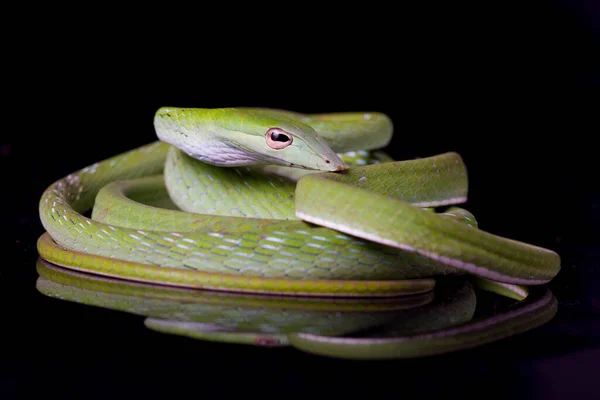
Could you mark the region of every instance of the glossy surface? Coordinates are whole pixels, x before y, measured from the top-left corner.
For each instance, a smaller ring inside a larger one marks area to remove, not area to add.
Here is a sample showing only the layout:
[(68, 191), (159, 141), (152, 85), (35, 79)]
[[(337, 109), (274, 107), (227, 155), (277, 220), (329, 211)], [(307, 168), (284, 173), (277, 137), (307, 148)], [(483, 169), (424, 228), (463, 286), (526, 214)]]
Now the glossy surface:
[[(0, 135), (1, 207), (3, 214), (0, 269), (1, 338), (0, 365), (0, 399), (149, 399), (298, 398), (313, 399), (362, 398), (391, 399), (416, 398), (597, 400), (600, 351), (600, 239), (600, 195), (597, 182), (598, 83), (596, 61), (598, 51), (597, 2), (559, 0), (550, 2), (400, 3), (400, 9), (370, 5), (344, 8), (344, 13), (303, 6), (294, 8), (294, 13), (312, 15), (301, 22), (285, 12), (274, 18), (251, 17), (248, 8), (233, 14), (231, 3), (213, 3), (229, 13), (199, 12), (172, 4), (156, 8), (157, 18), (122, 8), (96, 7), (73, 16), (72, 9), (57, 5), (34, 7), (29, 3), (11, 3), (6, 12), (7, 20), (23, 22), (6, 37), (5, 128)], [(552, 249), (560, 253), (564, 268), (549, 285), (559, 304), (556, 317), (535, 330), (475, 348), (427, 358), (356, 362), (311, 355), (294, 349), (232, 345), (157, 333), (143, 326), (144, 317), (50, 298), (36, 291), (36, 242), (43, 231), (37, 212), (38, 199), (47, 184), (89, 164), (156, 139), (150, 122), (154, 111), (163, 104), (214, 106), (267, 104), (309, 111), (381, 109), (400, 122), (389, 153), (399, 160), (457, 151), (469, 166), (469, 207), (485, 230)], [(227, 14), (241, 24), (223, 24)]]
[(163, 333), (179, 335), (202, 340), (263, 346), (291, 346), (300, 350), (328, 357), (368, 360), (424, 357), (474, 347), (521, 333), (545, 324), (556, 315), (557, 302), (550, 290), (544, 287), (534, 289), (534, 294), (525, 301), (509, 303), (506, 310), (480, 311), (478, 317), (474, 318), (477, 301), (473, 284), (463, 278), (446, 279), (439, 282), (435, 290), (424, 294), (386, 300), (279, 297), (240, 295), (186, 290), (140, 284), (77, 273), (51, 265), (39, 259), (37, 265), (38, 279), (35, 287), (46, 296), (88, 305), (108, 308), (145, 316), (144, 324), (149, 328)]

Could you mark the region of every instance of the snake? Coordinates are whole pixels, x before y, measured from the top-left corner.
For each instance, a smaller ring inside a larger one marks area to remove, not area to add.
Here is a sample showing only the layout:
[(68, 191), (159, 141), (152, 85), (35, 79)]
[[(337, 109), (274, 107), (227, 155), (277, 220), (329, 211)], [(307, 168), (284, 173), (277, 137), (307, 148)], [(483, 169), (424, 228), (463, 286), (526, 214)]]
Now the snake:
[(493, 234), (479, 228), (474, 215), (460, 205), (467, 201), (469, 183), (466, 165), (460, 155), (452, 151), (422, 158), (395, 160), (384, 151), (397, 130), (391, 118), (383, 112), (356, 112), (304, 113), (279, 109), (250, 107), (214, 108), (162, 107), (154, 113), (154, 127), (158, 140), (89, 165), (55, 181), (44, 190), (39, 202), (39, 216), (45, 231), (36, 242), (40, 258), (63, 267), (120, 279), (200, 289), (301, 296), (395, 296), (431, 292), (438, 276), (472, 275), (489, 288), (499, 287), (510, 293), (550, 282), (560, 271), (560, 256), (553, 250)]

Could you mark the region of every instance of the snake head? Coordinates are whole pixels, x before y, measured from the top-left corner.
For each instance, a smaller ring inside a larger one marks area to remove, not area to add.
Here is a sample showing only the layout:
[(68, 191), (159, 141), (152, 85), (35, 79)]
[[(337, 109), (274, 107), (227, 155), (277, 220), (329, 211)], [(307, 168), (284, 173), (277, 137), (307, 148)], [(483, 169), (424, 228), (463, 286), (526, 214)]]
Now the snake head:
[(320, 135), (310, 126), (285, 115), (266, 109), (243, 109), (231, 108), (209, 109), (163, 107), (155, 114), (155, 129), (160, 139), (175, 146), (189, 155), (204, 162), (220, 166), (279, 165), (321, 171), (340, 171), (346, 168), (345, 164)]

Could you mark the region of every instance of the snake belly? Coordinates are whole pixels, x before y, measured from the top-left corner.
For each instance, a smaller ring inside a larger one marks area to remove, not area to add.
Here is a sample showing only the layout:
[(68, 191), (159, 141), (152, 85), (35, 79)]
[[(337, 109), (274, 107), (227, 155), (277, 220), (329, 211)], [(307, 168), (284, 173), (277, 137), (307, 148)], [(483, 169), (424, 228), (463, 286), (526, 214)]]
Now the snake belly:
[[(382, 114), (349, 113), (305, 115), (284, 111), (267, 111), (314, 127), (350, 167), (340, 172), (306, 171), (279, 165), (224, 167), (200, 161), (173, 144), (157, 141), (91, 165), (64, 177), (48, 187), (41, 197), (39, 211), (46, 232), (37, 241), (41, 258), (65, 267), (125, 279), (197, 288), (302, 295), (381, 296), (426, 292), (434, 288), (435, 276), (465, 273), (508, 284), (537, 285), (550, 281), (560, 270), (560, 258), (555, 252), (488, 233), (464, 222), (473, 216), (436, 212), (430, 208), (451, 206), (466, 202), (468, 184), (466, 167), (459, 154), (451, 152), (416, 160), (394, 161), (376, 150), (389, 141), (391, 128), (389, 119)], [(224, 109), (210, 114), (208, 118), (239, 118), (239, 109), (233, 115)]]

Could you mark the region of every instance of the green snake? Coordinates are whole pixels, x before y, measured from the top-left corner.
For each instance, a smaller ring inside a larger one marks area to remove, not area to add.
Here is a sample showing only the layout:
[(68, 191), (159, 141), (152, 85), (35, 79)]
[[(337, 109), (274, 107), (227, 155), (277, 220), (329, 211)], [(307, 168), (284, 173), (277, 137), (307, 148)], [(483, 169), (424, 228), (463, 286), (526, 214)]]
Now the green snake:
[(509, 239), (479, 229), (473, 215), (457, 205), (467, 201), (468, 182), (466, 167), (459, 154), (450, 152), (420, 159), (397, 161), (382, 151), (392, 138), (394, 127), (387, 114), (350, 112), (310, 114), (264, 108), (227, 108), (213, 109), (162, 107), (155, 114), (154, 125), (159, 140), (80, 169), (50, 185), (42, 194), (38, 211), (46, 232), (37, 240), (40, 257), (63, 267), (131, 280), (195, 288), (277, 294), (333, 296), (388, 296), (428, 292), (435, 286), (435, 277), (451, 274), (471, 274), (483, 282), (507, 288), (546, 284), (560, 271), (560, 256), (551, 250)]

